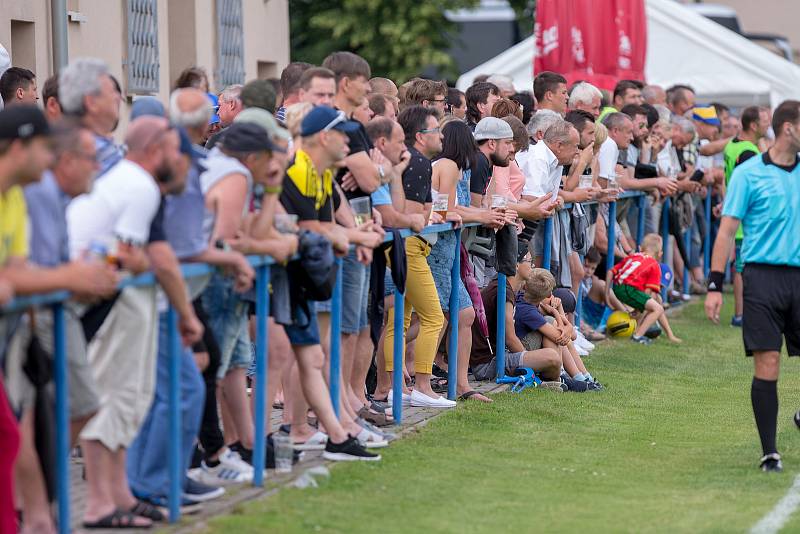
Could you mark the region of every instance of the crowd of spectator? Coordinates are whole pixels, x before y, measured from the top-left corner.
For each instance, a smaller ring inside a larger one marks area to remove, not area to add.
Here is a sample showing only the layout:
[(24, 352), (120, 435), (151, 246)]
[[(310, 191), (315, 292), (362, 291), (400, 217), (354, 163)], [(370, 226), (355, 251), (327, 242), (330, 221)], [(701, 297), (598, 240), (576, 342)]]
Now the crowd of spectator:
[[(176, 311), (181, 339), (180, 392), (183, 505), (192, 505), (220, 497), (228, 485), (253, 481), (253, 455), (264, 455), (267, 467), (276, 465), (272, 433), (264, 450), (254, 450), (254, 272), (245, 255), (272, 256), (266, 427), (274, 405), (283, 409), (279, 432), (291, 438), (299, 462), (304, 451), (319, 450), (330, 461), (380, 461), (378, 450), (394, 440), (391, 403), (395, 342), (395, 287), (403, 293), (404, 404), (446, 410), (462, 402), (493, 402), (474, 387), (475, 382), (497, 378), (497, 323), (505, 322), (505, 374), (531, 367), (551, 392), (585, 393), (605, 389), (583, 360), (605, 336), (608, 309), (629, 313), (640, 321), (630, 339), (645, 346), (662, 330), (669, 341), (680, 342), (669, 326), (664, 309), (705, 290), (702, 245), (706, 234), (703, 201), (712, 194), (716, 217), (733, 167), (766, 148), (771, 111), (751, 106), (737, 114), (720, 103), (698, 104), (690, 86), (661, 87), (622, 79), (610, 94), (582, 81), (571, 85), (557, 72), (539, 72), (530, 92), (503, 75), (480, 76), (464, 93), (440, 81), (416, 78), (400, 83), (373, 76), (368, 62), (354, 53), (336, 51), (319, 66), (294, 62), (275, 80), (256, 80), (211, 93), (208, 75), (198, 66), (182, 72), (167, 103), (152, 97), (135, 97), (125, 131), (119, 131), (122, 90), (102, 60), (78, 58), (40, 87), (33, 72), (12, 66), (0, 80), (0, 282), (0, 306), (19, 296), (65, 289), (73, 294), (65, 307), (71, 439), (83, 463), (88, 495), (82, 523), (87, 528), (147, 527), (164, 520), (168, 489), (169, 355), (168, 303)], [(53, 351), (52, 312), (44, 309), (0, 314), (0, 531), (52, 532), (52, 457), (38, 439), (53, 428), (39, 412), (52, 407), (52, 387), (42, 374)], [(335, 275), (342, 279), (340, 408), (337, 416), (330, 397), (331, 295)], [(448, 332), (457, 312), (457, 399), (448, 399)], [(183, 280), (180, 264), (200, 261), (217, 267), (211, 276)], [(122, 277), (153, 271), (158, 286), (117, 288)], [(643, 191), (645, 238), (637, 244), (638, 198), (619, 198), (622, 191)], [(463, 228), (460, 250), (453, 231), (418, 234), (437, 222)], [(737, 310), (731, 324), (741, 325), (741, 276), (736, 275)], [(499, 302), (498, 273), (505, 275), (505, 306)], [(664, 216), (669, 220), (669, 240), (658, 236)], [(689, 267), (689, 285), (667, 273), (681, 273)], [(454, 262), (460, 262), (460, 280), (450, 277)], [(411, 229), (416, 235), (401, 240), (398, 229)], [(614, 269), (605, 269), (612, 250)]]

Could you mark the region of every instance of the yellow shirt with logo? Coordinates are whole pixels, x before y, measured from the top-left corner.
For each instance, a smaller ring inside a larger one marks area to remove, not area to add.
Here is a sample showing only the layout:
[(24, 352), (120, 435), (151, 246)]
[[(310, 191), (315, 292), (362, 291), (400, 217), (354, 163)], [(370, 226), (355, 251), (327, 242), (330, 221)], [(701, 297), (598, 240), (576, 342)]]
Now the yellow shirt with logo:
[(22, 189), (18, 186), (13, 186), (4, 193), (0, 193), (0, 266), (2, 266), (12, 257), (26, 258), (28, 254), (27, 221), (27, 209)]

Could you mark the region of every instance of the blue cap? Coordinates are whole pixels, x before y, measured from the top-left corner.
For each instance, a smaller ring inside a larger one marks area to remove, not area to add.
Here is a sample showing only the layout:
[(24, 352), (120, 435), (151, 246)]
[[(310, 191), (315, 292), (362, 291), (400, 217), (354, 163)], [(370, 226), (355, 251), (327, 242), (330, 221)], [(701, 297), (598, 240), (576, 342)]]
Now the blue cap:
[(165, 117), (166, 115), (164, 106), (157, 98), (150, 96), (145, 96), (136, 99), (132, 104), (130, 118), (131, 121), (141, 116), (152, 116)]
[(669, 287), (673, 280), (673, 274), (671, 268), (665, 263), (660, 263), (661, 275), (661, 285), (664, 287)]
[(359, 123), (347, 119), (345, 113), (327, 106), (317, 106), (308, 113), (303, 120), (301, 126), (301, 136), (306, 137), (322, 131), (326, 131), (332, 129), (346, 133), (353, 132), (359, 128)]
[(218, 98), (215, 94), (211, 93), (207, 93), (207, 96), (213, 107), (215, 112), (211, 117), (209, 121), (209, 125), (218, 124), (220, 121), (219, 117), (217, 113), (218, 109)]

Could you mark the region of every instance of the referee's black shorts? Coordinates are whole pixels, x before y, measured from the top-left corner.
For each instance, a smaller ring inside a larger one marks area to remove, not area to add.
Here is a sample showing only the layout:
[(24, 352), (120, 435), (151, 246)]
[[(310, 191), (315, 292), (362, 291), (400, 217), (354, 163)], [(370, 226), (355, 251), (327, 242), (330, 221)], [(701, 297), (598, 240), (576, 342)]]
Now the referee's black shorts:
[(743, 312), (743, 337), (746, 355), (751, 356), (756, 351), (780, 351), (785, 337), (789, 356), (800, 356), (800, 268), (787, 266), (749, 263), (745, 265), (743, 276), (744, 287)]

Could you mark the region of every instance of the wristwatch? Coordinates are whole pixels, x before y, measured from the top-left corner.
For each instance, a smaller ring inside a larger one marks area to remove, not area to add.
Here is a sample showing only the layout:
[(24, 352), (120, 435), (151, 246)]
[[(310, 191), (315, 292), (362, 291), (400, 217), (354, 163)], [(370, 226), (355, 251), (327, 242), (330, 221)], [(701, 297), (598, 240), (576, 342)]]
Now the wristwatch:
[(381, 184), (386, 183), (386, 174), (383, 165), (377, 165), (378, 171), (380, 178)]

